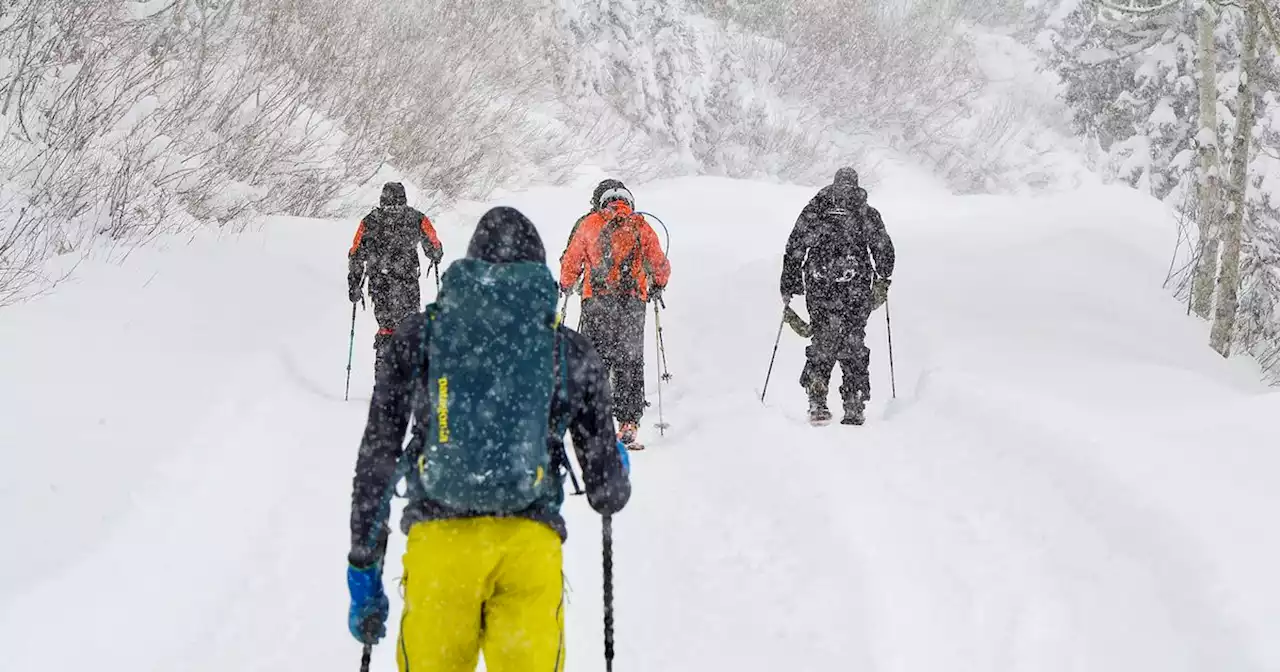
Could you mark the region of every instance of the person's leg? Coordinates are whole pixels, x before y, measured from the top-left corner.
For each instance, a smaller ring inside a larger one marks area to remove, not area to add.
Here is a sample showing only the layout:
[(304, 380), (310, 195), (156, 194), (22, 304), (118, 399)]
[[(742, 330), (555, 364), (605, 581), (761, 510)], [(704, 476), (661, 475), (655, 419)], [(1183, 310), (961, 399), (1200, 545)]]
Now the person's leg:
[(638, 424), (643, 416), (645, 407), (644, 361), (645, 311), (646, 304), (636, 299), (624, 299), (615, 313), (615, 333), (617, 341), (615, 380), (613, 389), (616, 419), (621, 423)]
[(400, 291), (398, 295), (398, 303), (396, 307), (398, 314), (395, 318), (396, 325), (406, 317), (420, 312), (425, 308), (422, 304), (420, 284), (418, 278), (406, 278), (400, 286)]
[(375, 319), (378, 324), (380, 333), (384, 331), (389, 333), (394, 327), (396, 321), (395, 316), (397, 312), (395, 307), (396, 297), (393, 285), (388, 280), (385, 275), (373, 274), (369, 279), (368, 284), (369, 294)]
[(812, 408), (818, 405), (825, 407), (831, 376), (835, 365), (839, 342), (839, 321), (834, 311), (820, 305), (809, 305), (812, 332), (810, 345), (806, 349), (806, 364), (801, 375), (800, 382), (807, 392)]
[(400, 672), (474, 672), (477, 667), (482, 639), (482, 616), (484, 605), (494, 591), (491, 576), (501, 560), (501, 548), (493, 543), (493, 530), (498, 519), (480, 518), (418, 523), (411, 528), (404, 560), (404, 584), (405, 600), (397, 649)]
[(395, 329), (403, 319), (421, 310), (420, 302), (421, 298), (420, 286), (416, 278), (396, 278), (384, 274), (370, 280), (370, 294), (373, 299), (375, 316), (379, 326), (374, 342), (375, 354), (375, 378), (389, 355), (389, 346), (394, 336)]
[(565, 663), (563, 562), (560, 536), (548, 526), (529, 520), (513, 518), (499, 521), (504, 531), (501, 546), (504, 552), (494, 575), (494, 593), (485, 605), (483, 647), (486, 669), (491, 672), (563, 671)]
[(869, 365), (870, 351), (864, 342), (869, 314), (864, 305), (853, 305), (842, 316), (843, 328), (842, 338), (838, 352), (838, 358), (842, 371), (842, 379), (841, 394), (846, 406), (857, 397), (863, 402), (870, 400), (870, 386)]
[(583, 301), (581, 332), (592, 344), (603, 361), (607, 372), (613, 370), (615, 349), (611, 321), (611, 310), (607, 299), (591, 298)]

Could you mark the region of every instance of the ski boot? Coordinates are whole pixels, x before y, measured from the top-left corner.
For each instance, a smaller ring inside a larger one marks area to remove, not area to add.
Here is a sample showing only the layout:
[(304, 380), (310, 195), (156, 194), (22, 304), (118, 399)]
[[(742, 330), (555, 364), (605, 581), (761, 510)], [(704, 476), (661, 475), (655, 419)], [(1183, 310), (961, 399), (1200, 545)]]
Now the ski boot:
[(826, 399), (827, 395), (825, 390), (817, 387), (809, 389), (809, 408), (808, 419), (810, 424), (814, 426), (824, 426), (828, 424), (832, 421), (833, 417), (827, 406)]
[(644, 450), (644, 446), (638, 442), (638, 437), (639, 425), (636, 423), (625, 422), (619, 424), (618, 439), (628, 450), (635, 451)]
[(851, 397), (845, 400), (844, 405), (844, 416), (840, 424), (847, 425), (862, 426), (865, 422), (865, 400), (863, 391), (858, 391)]

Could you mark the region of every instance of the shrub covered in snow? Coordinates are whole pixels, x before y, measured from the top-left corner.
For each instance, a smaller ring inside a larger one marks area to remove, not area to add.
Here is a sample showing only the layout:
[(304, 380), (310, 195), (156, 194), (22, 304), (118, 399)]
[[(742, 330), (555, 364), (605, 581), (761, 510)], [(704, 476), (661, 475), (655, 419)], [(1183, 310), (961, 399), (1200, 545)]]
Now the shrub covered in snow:
[(979, 21), (1009, 21), (1022, 14), (1015, 0), (956, 1), (780, 0), (747, 3), (724, 0), (102, 0), (18, 0), (0, 14), (0, 305), (48, 286), (41, 260), (103, 243), (133, 245), (165, 232), (206, 224), (236, 227), (263, 214), (345, 215), (356, 187), (392, 171), (418, 187), (426, 206), (535, 180), (558, 181), (586, 162), (632, 177), (702, 173), (817, 183), (850, 162), (873, 174), (867, 155), (894, 152), (925, 162), (961, 191), (1017, 190), (1055, 185), (1076, 175), (1050, 85), (1030, 66), (1026, 50), (1011, 37), (975, 27)]

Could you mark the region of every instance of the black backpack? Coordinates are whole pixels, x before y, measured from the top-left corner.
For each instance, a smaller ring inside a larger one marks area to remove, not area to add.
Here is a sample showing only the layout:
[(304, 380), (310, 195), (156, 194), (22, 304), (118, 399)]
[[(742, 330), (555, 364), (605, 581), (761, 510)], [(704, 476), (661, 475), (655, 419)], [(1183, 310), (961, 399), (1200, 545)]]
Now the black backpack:
[(806, 287), (819, 293), (841, 292), (856, 285), (870, 284), (866, 235), (865, 215), (833, 203), (819, 217), (820, 233), (815, 244), (811, 249), (805, 265)]
[(421, 226), (422, 214), (408, 206), (388, 206), (375, 209), (365, 219), (364, 245), (368, 245), (368, 259), (372, 273), (387, 273), (397, 275), (417, 275), (419, 268), (417, 246), (422, 236)]

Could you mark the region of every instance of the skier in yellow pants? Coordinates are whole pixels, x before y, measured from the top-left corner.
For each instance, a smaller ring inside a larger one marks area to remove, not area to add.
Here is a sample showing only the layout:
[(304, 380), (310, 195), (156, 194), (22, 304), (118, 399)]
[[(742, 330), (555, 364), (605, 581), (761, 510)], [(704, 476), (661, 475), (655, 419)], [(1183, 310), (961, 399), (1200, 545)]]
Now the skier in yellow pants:
[(548, 526), (520, 518), (476, 518), (419, 523), (410, 530), (404, 565), (405, 603), (397, 654), (400, 671), (474, 672), (482, 649), (490, 672), (517, 672), (529, 670), (559, 671), (565, 667), (562, 557), (560, 537)]
[[(347, 579), (351, 600), (348, 627), (355, 639), (370, 647), (384, 638), (390, 610), (382, 575), (391, 497), (398, 479), (405, 475), (407, 500), (400, 526), (409, 539), (403, 562), (405, 601), (397, 650), (400, 672), (474, 672), (482, 653), (489, 672), (560, 672), (565, 663), (562, 544), (568, 535), (562, 512), (564, 476), (570, 468), (564, 436), (571, 435), (590, 507), (607, 516), (624, 508), (631, 494), (627, 451), (617, 439), (609, 384), (602, 361), (586, 339), (556, 321), (557, 287), (536, 229), (521, 213), (509, 208), (496, 208), (481, 218), (464, 260), (456, 261), (444, 275), (439, 301), (399, 323), (375, 385), (353, 485)], [(411, 442), (404, 441), (411, 417), (415, 419)]]

